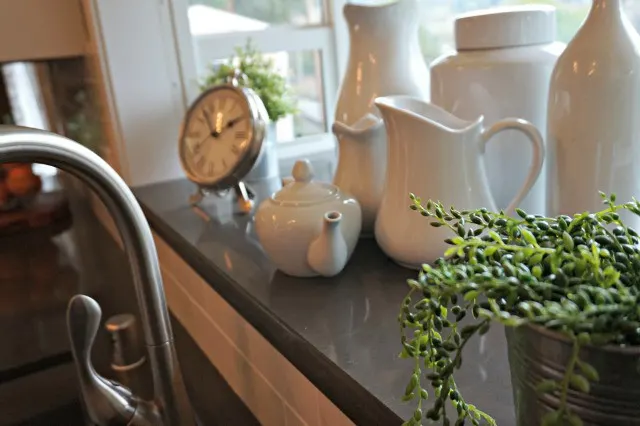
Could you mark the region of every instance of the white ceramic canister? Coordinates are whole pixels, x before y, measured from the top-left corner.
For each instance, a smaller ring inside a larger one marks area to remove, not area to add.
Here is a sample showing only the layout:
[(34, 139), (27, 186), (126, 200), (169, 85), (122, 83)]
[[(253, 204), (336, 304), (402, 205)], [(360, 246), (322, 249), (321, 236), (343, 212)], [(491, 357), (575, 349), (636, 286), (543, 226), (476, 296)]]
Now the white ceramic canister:
[[(557, 59), (564, 49), (564, 44), (556, 41), (556, 26), (555, 7), (541, 5), (529, 5), (498, 8), (473, 12), (459, 16), (455, 21), (456, 52), (439, 57), (431, 65), (431, 102), (465, 120), (473, 120), (482, 114), (487, 127), (504, 118), (517, 117), (527, 120), (536, 126), (544, 136), (546, 130), (547, 100), (550, 77)], [(510, 130), (497, 135), (494, 142), (488, 145), (485, 160), (489, 184), (498, 208), (504, 209), (525, 181), (531, 161), (532, 150), (527, 146), (524, 134)], [(529, 194), (519, 205), (528, 212), (539, 214), (546, 214), (546, 175), (544, 170)]]
[[(593, 0), (592, 8), (587, 18), (558, 61), (552, 77), (549, 96), (548, 136), (549, 152), (549, 209), (551, 214), (572, 214), (586, 210), (595, 211), (603, 208), (598, 191), (617, 194), (618, 202), (630, 201), (632, 197), (640, 198), (640, 168), (637, 163), (640, 158), (640, 37), (625, 15), (622, 0)], [(637, 229), (640, 225), (640, 218), (634, 214), (626, 217), (628, 225)]]

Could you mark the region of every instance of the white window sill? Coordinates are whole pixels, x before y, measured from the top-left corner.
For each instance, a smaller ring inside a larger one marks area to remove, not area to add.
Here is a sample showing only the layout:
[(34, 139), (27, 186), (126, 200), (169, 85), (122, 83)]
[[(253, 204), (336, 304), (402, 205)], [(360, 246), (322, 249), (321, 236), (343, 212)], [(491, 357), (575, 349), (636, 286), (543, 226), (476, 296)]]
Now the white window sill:
[(326, 157), (334, 158), (336, 154), (336, 145), (335, 136), (330, 133), (321, 134), (299, 138), (294, 141), (288, 142), (282, 142), (277, 144), (278, 153), (280, 161), (282, 162), (304, 158), (311, 158)]

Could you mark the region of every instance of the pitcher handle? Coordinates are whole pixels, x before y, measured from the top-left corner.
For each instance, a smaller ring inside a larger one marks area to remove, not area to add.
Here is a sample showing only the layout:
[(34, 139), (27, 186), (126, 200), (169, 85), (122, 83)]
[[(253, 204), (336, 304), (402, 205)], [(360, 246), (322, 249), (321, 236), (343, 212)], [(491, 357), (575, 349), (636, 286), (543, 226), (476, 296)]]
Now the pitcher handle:
[(545, 150), (542, 136), (536, 127), (531, 123), (522, 119), (509, 118), (499, 121), (483, 131), (481, 143), (481, 152), (484, 154), (486, 146), (490, 139), (498, 133), (504, 130), (511, 129), (517, 130), (526, 135), (533, 149), (531, 165), (527, 176), (524, 183), (513, 199), (506, 208), (505, 212), (508, 216), (513, 213), (515, 209), (529, 192), (539, 177), (544, 162)]

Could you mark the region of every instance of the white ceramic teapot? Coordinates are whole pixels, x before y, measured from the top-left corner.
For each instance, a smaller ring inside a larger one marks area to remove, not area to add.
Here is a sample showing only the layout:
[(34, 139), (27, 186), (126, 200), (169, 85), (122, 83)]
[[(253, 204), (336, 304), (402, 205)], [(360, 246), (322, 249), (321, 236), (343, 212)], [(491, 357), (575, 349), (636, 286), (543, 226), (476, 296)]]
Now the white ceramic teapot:
[(520, 119), (506, 119), (497, 122), (485, 130), (482, 116), (473, 121), (465, 121), (434, 105), (408, 96), (390, 96), (376, 99), (375, 104), (382, 112), (388, 136), (388, 162), (384, 192), (375, 227), (376, 241), (385, 253), (397, 262), (407, 267), (418, 268), (423, 263), (430, 263), (442, 256), (447, 247), (444, 240), (452, 235), (445, 227), (435, 228), (429, 225), (430, 221), (409, 208), (409, 193), (413, 193), (425, 200), (441, 201), (447, 207), (453, 206), (462, 210), (484, 208), (495, 210), (495, 202), (488, 185), (483, 159), (487, 144), (495, 134), (507, 129), (518, 130), (526, 135), (525, 143), (531, 143), (533, 154), (526, 180), (507, 208), (507, 213), (513, 210), (528, 193), (540, 174), (544, 158), (544, 148), (541, 134), (531, 123)]
[(292, 172), (294, 181), (287, 183), (283, 188), (261, 203), (255, 215), (256, 231), (259, 239), (268, 257), (284, 273), (296, 277), (333, 276), (341, 272), (354, 250), (360, 233), (362, 216), (360, 205), (355, 199), (339, 190), (335, 185), (313, 181), (313, 172), (311, 164), (306, 160), (296, 161)]

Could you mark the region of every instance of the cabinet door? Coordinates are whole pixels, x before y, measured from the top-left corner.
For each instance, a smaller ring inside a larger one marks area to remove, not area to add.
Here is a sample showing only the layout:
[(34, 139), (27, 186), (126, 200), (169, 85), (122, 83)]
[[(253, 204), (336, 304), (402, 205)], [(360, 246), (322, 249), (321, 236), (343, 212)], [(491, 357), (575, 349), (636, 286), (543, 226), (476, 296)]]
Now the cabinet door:
[(51, 59), (84, 55), (87, 44), (87, 35), (84, 22), (81, 0), (0, 0), (0, 56), (0, 62)]

